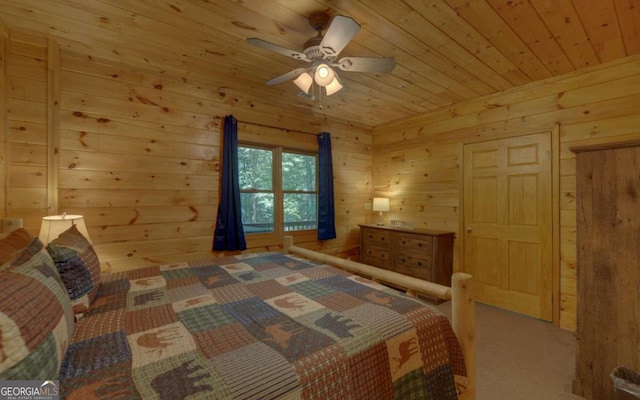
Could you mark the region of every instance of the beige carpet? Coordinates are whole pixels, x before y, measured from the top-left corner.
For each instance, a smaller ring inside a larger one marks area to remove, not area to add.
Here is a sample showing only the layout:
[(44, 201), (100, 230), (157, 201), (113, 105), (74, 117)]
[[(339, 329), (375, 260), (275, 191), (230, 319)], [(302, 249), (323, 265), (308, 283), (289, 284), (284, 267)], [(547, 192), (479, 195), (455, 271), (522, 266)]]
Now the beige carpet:
[[(476, 314), (477, 400), (577, 400), (582, 398), (572, 394), (571, 387), (575, 365), (575, 339), (572, 332), (558, 328), (549, 323), (477, 303)], [(450, 301), (437, 306), (441, 311), (450, 316)]]

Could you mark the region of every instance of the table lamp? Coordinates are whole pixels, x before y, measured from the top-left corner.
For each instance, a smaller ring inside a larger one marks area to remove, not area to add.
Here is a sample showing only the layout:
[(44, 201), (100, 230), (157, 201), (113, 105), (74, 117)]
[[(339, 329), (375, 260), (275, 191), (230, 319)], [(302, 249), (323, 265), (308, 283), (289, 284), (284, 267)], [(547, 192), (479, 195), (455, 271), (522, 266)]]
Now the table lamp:
[(389, 199), (387, 198), (374, 198), (373, 201), (373, 205), (372, 210), (375, 212), (379, 212), (377, 219), (377, 225), (384, 225), (384, 217), (383, 212), (387, 212), (390, 210), (389, 205)]

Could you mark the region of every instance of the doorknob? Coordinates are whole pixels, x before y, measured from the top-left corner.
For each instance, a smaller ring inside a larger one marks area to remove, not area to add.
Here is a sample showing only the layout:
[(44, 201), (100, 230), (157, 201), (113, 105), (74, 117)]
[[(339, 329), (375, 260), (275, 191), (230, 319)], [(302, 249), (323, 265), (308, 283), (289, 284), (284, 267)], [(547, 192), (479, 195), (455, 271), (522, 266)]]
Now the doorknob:
[(466, 233), (472, 233), (472, 228), (470, 227), (466, 227), (465, 229)]

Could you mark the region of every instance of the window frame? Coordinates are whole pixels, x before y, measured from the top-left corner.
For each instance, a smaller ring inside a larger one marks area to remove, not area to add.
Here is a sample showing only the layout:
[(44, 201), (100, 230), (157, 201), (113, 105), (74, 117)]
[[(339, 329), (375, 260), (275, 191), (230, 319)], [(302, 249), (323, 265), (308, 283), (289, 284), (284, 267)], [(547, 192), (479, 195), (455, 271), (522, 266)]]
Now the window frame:
[[(239, 141), (238, 148), (251, 148), (263, 150), (268, 150), (272, 152), (272, 191), (260, 189), (244, 189), (240, 188), (240, 193), (273, 193), (274, 197), (274, 228), (273, 232), (245, 233), (245, 238), (249, 247), (260, 246), (267, 246), (281, 243), (285, 234), (297, 237), (317, 237), (318, 209), (319, 185), (318, 166), (318, 150), (299, 149), (280, 145), (271, 145), (260, 143), (254, 143), (243, 141)], [(295, 190), (284, 190), (283, 185), (283, 179), (282, 162), (284, 153), (297, 154), (314, 157), (315, 163), (315, 191)], [(290, 231), (285, 231), (284, 212), (284, 198), (285, 194), (315, 194), (316, 198), (316, 228)]]

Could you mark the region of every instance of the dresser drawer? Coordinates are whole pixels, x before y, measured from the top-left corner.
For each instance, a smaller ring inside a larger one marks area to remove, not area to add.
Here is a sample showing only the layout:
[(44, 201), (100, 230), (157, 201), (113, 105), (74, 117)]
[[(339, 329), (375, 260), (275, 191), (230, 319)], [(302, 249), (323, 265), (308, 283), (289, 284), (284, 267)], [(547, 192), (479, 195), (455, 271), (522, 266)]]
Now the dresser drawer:
[(363, 252), (361, 256), (361, 262), (367, 264), (385, 268), (392, 266), (392, 259), (391, 252), (387, 249), (376, 247), (367, 247)]
[(421, 258), (405, 254), (396, 254), (395, 259), (395, 265), (394, 270), (399, 273), (431, 281), (433, 278), (433, 261), (431, 257)]
[(399, 233), (396, 238), (396, 251), (399, 253), (420, 257), (429, 257), (433, 256), (434, 250), (434, 238), (426, 236), (406, 233)]
[(372, 246), (390, 249), (392, 245), (392, 233), (387, 231), (381, 230), (376, 230), (370, 229), (365, 231), (362, 238), (363, 242), (367, 247)]

